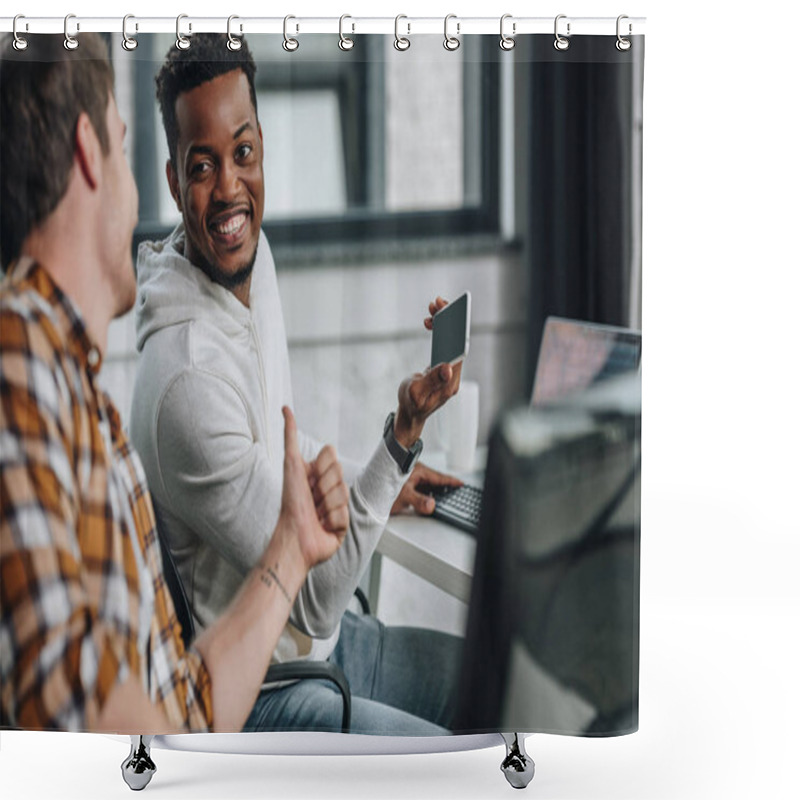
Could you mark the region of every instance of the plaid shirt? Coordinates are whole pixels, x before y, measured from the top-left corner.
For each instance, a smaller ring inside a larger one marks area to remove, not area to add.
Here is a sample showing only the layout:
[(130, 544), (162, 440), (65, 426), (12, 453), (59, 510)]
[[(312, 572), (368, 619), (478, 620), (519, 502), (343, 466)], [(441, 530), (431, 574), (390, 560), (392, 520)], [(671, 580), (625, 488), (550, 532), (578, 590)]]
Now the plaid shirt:
[(18, 262), (0, 290), (0, 704), (0, 728), (91, 730), (112, 689), (133, 675), (171, 724), (193, 731), (208, 731), (212, 724), (210, 677), (197, 650), (184, 650), (171, 597), (165, 585), (153, 511), (142, 467), (121, 427), (120, 418), (108, 395), (96, 386), (101, 359), (76, 308), (40, 266), (26, 259)]

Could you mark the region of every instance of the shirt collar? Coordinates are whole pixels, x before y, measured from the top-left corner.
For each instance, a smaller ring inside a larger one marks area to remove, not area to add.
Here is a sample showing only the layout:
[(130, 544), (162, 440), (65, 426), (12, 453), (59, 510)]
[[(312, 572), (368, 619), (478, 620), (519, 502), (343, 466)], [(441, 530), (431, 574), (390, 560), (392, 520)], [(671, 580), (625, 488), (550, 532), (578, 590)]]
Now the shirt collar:
[(43, 266), (29, 257), (22, 257), (7, 269), (7, 277), (17, 286), (26, 284), (34, 290), (50, 305), (55, 309), (58, 317), (62, 323), (62, 330), (65, 335), (69, 349), (87, 371), (94, 376), (100, 372), (103, 359), (99, 348), (91, 338), (81, 313), (72, 301), (55, 282)]

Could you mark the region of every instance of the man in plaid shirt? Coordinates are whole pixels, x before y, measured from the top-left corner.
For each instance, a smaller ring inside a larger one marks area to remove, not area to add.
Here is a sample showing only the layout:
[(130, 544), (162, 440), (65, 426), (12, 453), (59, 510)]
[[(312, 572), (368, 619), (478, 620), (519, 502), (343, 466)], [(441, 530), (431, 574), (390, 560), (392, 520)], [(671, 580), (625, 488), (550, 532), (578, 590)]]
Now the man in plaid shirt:
[[(165, 584), (152, 506), (142, 467), (125, 434), (112, 401), (97, 385), (111, 319), (128, 311), (136, 298), (131, 246), (137, 218), (137, 191), (122, 148), (125, 130), (113, 97), (113, 73), (101, 38), (82, 33), (77, 53), (66, 52), (58, 36), (31, 37), (27, 51), (15, 52), (7, 39), (0, 50), (0, 260), (6, 273), (0, 297), (0, 727), (164, 733), (182, 731), (239, 731), (250, 711), (294, 599), (310, 568), (335, 553), (348, 526), (346, 485), (311, 474), (300, 456), (292, 412), (284, 408), (286, 453), (282, 510), (269, 546), (224, 615), (185, 651), (172, 601)], [(323, 496), (312, 497), (310, 482), (328, 487)]]

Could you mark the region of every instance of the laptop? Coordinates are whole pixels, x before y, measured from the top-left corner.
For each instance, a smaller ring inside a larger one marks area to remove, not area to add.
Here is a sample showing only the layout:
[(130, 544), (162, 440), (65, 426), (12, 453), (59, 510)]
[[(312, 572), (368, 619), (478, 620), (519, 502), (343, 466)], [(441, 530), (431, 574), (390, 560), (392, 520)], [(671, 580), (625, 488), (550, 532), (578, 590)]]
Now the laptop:
[[(530, 401), (530, 407), (540, 407), (553, 404), (570, 395), (584, 390), (611, 378), (639, 369), (641, 361), (641, 332), (636, 330), (551, 316), (546, 319)], [(483, 500), (483, 488), (466, 484), (457, 488), (432, 488), (430, 494), (437, 501), (433, 516), (473, 535), (477, 532)]]

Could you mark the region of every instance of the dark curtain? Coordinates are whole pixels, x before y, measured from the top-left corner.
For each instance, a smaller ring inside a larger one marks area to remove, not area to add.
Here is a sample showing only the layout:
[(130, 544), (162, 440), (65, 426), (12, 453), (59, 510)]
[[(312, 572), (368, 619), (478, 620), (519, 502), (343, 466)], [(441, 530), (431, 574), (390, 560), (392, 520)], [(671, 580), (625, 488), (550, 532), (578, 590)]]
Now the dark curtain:
[(631, 50), (619, 53), (613, 36), (576, 36), (567, 52), (556, 52), (552, 37), (536, 36), (520, 41), (526, 49), (517, 71), (519, 90), (526, 93), (526, 102), (517, 104), (526, 116), (518, 121), (518, 137), (525, 148), (525, 198), (522, 226), (530, 284), (529, 349), (529, 386), (533, 378), (545, 319), (549, 314), (626, 327), (639, 322), (631, 317), (631, 307), (639, 308), (639, 282), (631, 280), (641, 237), (641, 139), (640, 114), (645, 38), (633, 36)]

